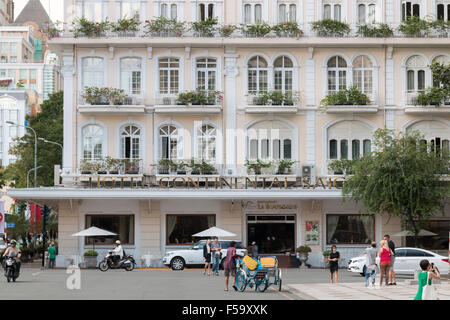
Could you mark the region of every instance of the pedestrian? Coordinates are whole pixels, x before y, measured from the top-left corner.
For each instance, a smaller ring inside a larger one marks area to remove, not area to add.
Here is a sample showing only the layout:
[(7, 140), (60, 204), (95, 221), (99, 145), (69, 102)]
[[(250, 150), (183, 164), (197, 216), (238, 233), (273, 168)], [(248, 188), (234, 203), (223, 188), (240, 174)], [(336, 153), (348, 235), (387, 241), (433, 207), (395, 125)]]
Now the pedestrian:
[(380, 249), (378, 253), (378, 255), (380, 258), (380, 287), (382, 286), (383, 278), (384, 276), (385, 278), (385, 283), (387, 287), (388, 285), (389, 274), (390, 264), (390, 260), (391, 250), (388, 245), (388, 242), (385, 240), (381, 240), (380, 243)]
[(228, 291), (229, 276), (231, 275), (233, 279), (232, 281), (233, 285), (232, 286), (235, 291), (237, 291), (237, 288), (235, 284), (236, 280), (236, 263), (235, 259), (238, 257), (236, 250), (236, 243), (232, 240), (229, 247), (228, 247), (224, 265), (225, 285), (225, 291)]
[(221, 257), (221, 245), (218, 240), (218, 238), (216, 235), (213, 239), (214, 241), (211, 245), (212, 254), (213, 272), (214, 274), (218, 276), (219, 274), (219, 269)]
[(208, 276), (210, 276), (211, 270), (211, 239), (207, 239), (205, 246), (203, 248), (203, 259), (205, 263), (204, 272), (203, 271), (204, 276), (206, 273), (207, 268), (208, 270)]
[[(376, 264), (377, 251), (376, 246), (377, 246), (376, 242), (372, 242), (370, 248), (366, 249), (366, 268), (365, 279), (366, 283), (365, 284), (366, 288), (371, 288), (375, 288), (375, 277), (377, 265)], [(369, 276), (371, 279), (371, 286), (369, 287)]]
[(332, 284), (334, 279), (334, 283), (338, 283), (338, 262), (340, 259), (340, 255), (335, 245), (332, 245), (331, 249), (332, 251), (328, 257), (328, 259), (330, 267), (331, 278), (331, 282)]
[(389, 235), (387, 233), (384, 237), (384, 240), (386, 240), (391, 251), (390, 261), (389, 278), (388, 285), (396, 285), (396, 279), (394, 270), (395, 254), (395, 243), (391, 240)]
[(251, 249), (252, 257), (256, 259), (257, 259), (258, 255), (258, 245), (257, 247), (255, 240), (254, 242), (253, 240)]
[(54, 247), (54, 242), (51, 242), (49, 248), (48, 247), (49, 261), (49, 265), (48, 265), (50, 269), (53, 269), (55, 264), (56, 250), (55, 245)]
[(418, 291), (414, 299), (415, 300), (424, 300), (423, 293), (423, 289), (425, 285), (429, 285), (433, 284), (431, 279), (440, 279), (440, 275), (439, 272), (434, 264), (430, 264), (428, 260), (425, 259), (420, 261), (420, 266), (422, 270), (418, 275)]

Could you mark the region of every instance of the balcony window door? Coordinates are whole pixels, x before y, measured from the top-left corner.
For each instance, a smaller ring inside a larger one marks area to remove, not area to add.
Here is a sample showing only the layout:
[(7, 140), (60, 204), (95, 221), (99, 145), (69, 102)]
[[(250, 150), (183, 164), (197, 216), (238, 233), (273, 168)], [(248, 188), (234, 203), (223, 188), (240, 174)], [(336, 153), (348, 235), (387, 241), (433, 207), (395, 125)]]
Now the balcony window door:
[(359, 24), (363, 25), (366, 24), (374, 23), (376, 18), (376, 4), (371, 3), (369, 4), (365, 3), (362, 3), (358, 4), (358, 20)]
[(121, 158), (126, 159), (139, 159), (140, 157), (141, 134), (141, 130), (139, 127), (132, 125), (128, 125), (123, 127), (121, 131)]
[(292, 60), (286, 56), (281, 56), (275, 60), (274, 65), (274, 89), (282, 91), (283, 93), (288, 92), (293, 90), (293, 74), (294, 70)]
[(267, 92), (268, 88), (268, 63), (263, 57), (259, 56), (254, 56), (249, 60), (248, 65), (248, 93), (252, 94), (256, 94), (259, 92)]
[(140, 58), (122, 58), (120, 62), (121, 74), (121, 81), (120, 79), (121, 88), (129, 95), (141, 95), (141, 74), (142, 66)]
[(203, 125), (198, 128), (197, 134), (197, 157), (202, 160), (206, 160), (215, 161), (216, 159), (216, 152), (217, 130), (214, 126), (208, 125)]
[(196, 81), (197, 89), (202, 90), (216, 90), (217, 72), (217, 59), (213, 58), (198, 58), (196, 61), (196, 70), (197, 68), (196, 76), (197, 74)]
[(244, 15), (243, 13), (244, 19), (244, 24), (254, 24), (263, 22), (262, 17), (262, 3), (247, 3), (245, 4), (244, 5)]
[(138, 2), (124, 1), (122, 1), (121, 6), (121, 18), (132, 18), (136, 20), (140, 20), (140, 3)]
[(174, 160), (178, 158), (178, 153), (179, 141), (180, 137), (178, 128), (172, 125), (164, 125), (159, 129), (160, 145), (160, 159), (170, 159)]
[(324, 4), (323, 9), (323, 19), (331, 19), (339, 21), (341, 21), (341, 4)]
[(214, 3), (202, 3), (198, 5), (198, 16), (200, 21), (204, 21), (208, 19), (214, 19), (216, 16)]
[(374, 72), (373, 65), (372, 61), (366, 56), (358, 56), (353, 63), (353, 84), (362, 92), (367, 95), (373, 100), (374, 96), (373, 91), (373, 76)]
[(335, 56), (330, 58), (327, 64), (328, 86), (328, 92), (330, 93), (345, 89), (347, 88), (347, 64), (345, 60), (339, 56)]
[(402, 4), (402, 21), (404, 21), (414, 16), (415, 17), (420, 17), (420, 3), (411, 1), (403, 1)]
[(446, 2), (442, 3), (438, 3), (436, 9), (436, 16), (437, 20), (439, 20), (450, 21), (450, 3)]
[(103, 156), (103, 139), (104, 131), (102, 127), (98, 125), (87, 125), (82, 129), (83, 153), (83, 159), (89, 161), (100, 160)]
[(103, 20), (103, 16), (102, 9), (103, 2), (99, 1), (85, 1), (83, 6), (83, 17), (91, 21), (100, 22)]
[(82, 63), (82, 89), (87, 86), (104, 87), (104, 59), (97, 57), (86, 57), (88, 58), (83, 58)]
[(286, 22), (296, 22), (297, 20), (297, 5), (293, 3), (282, 3), (278, 5), (278, 21), (279, 23)]
[(180, 63), (178, 58), (161, 58), (158, 63), (159, 67), (159, 94), (177, 94), (179, 91), (179, 81), (180, 67)]

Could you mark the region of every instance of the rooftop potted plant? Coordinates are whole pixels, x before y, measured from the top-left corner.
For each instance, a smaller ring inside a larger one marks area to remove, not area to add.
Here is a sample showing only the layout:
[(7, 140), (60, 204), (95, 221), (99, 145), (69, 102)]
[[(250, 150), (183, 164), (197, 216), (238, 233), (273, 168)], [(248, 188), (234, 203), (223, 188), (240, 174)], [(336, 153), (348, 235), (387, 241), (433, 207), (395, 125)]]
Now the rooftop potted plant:
[(199, 175), (201, 172), (201, 164), (196, 162), (194, 159), (191, 159), (189, 166), (191, 169), (191, 174), (194, 175)]
[(188, 164), (181, 160), (177, 163), (177, 167), (176, 171), (178, 175), (185, 175), (186, 173), (187, 167), (188, 169)]
[(444, 102), (445, 101), (450, 98), (450, 93), (445, 88), (437, 87), (430, 87), (423, 90), (421, 90), (415, 100), (414, 104), (417, 106), (437, 106), (435, 107), (441, 106)]
[(119, 36), (135, 36), (139, 29), (141, 22), (133, 18), (129, 18), (125, 17), (120, 19), (119, 19), (115, 22), (111, 23), (111, 30), (114, 32), (118, 33)]
[(370, 24), (358, 25), (358, 27), (357, 34), (361, 36), (362, 37), (372, 37), (381, 38), (392, 37), (393, 35), (393, 31), (391, 27), (387, 24), (383, 23), (372, 23), (374, 24)]
[[(45, 34), (49, 40), (50, 39), (61, 37), (60, 36), (60, 31), (52, 25), (47, 24), (41, 32)], [(28, 58), (27, 56), (26, 60)]]
[(161, 174), (169, 174), (171, 168), (172, 168), (177, 165), (170, 159), (162, 159), (158, 161), (158, 173)]
[(123, 159), (124, 167), (126, 175), (127, 174), (139, 174), (140, 169), (139, 164), (139, 160), (141, 159)]
[(109, 174), (118, 174), (120, 169), (120, 165), (121, 163), (120, 159), (113, 158), (109, 156), (106, 156), (104, 161), (109, 172)]
[(212, 165), (208, 163), (204, 160), (203, 159), (200, 165), (200, 168), (201, 174), (208, 175), (216, 174), (217, 172), (216, 168)]
[(170, 36), (174, 37), (178, 37), (182, 36), (185, 29), (185, 22), (179, 22), (175, 19), (168, 19), (163, 17), (159, 17), (153, 20), (146, 20), (144, 27), (146, 29), (145, 33), (154, 37), (166, 37)]
[(398, 28), (399, 31), (408, 36), (413, 37), (423, 37), (428, 36), (430, 29), (430, 23), (427, 21), (420, 18), (420, 17), (413, 16), (411, 17), (410, 17), (405, 20), (403, 20)]
[(82, 97), (86, 102), (87, 103), (91, 105), (102, 105), (107, 104), (105, 94), (105, 88), (101, 88), (93, 86), (89, 87), (87, 85), (84, 89), (84, 94), (83, 92)]
[(97, 266), (97, 260), (98, 252), (94, 250), (89, 250), (84, 253), (84, 259), (87, 268), (96, 268)]
[(82, 160), (80, 164), (80, 168), (81, 174), (92, 174), (93, 172), (93, 166), (91, 161), (83, 160)]
[(257, 159), (255, 163), (254, 161), (253, 163), (248, 160), (246, 160), (246, 166), (249, 174), (252, 173), (256, 175), (260, 175), (262, 173), (262, 169), (265, 168), (270, 168), (271, 166), (271, 162), (266, 163), (262, 161), (259, 159)]
[(312, 30), (316, 32), (318, 36), (325, 37), (343, 37), (349, 34), (350, 31), (350, 27), (347, 23), (332, 19), (323, 19), (323, 20), (312, 22)]
[(441, 19), (439, 19), (430, 23), (430, 26), (434, 32), (435, 31), (440, 37), (447, 37), (449, 36), (450, 26), (450, 21)]
[(321, 107), (325, 109), (329, 106), (340, 105), (367, 105), (370, 103), (370, 99), (367, 95), (362, 92), (355, 86), (349, 88), (330, 93), (324, 97), (321, 101)]
[(73, 21), (74, 37), (76, 38), (80, 36), (97, 37), (105, 36), (106, 32), (110, 29), (110, 22), (107, 20), (100, 22), (91, 21), (83, 17), (82, 18), (78, 18)]
[(269, 33), (270, 33), (271, 29), (270, 25), (264, 22), (258, 22), (260, 23), (244, 25), (246, 24), (241, 24), (241, 29), (243, 33), (246, 37), (263, 37)]
[(191, 23), (191, 29), (194, 33), (194, 36), (201, 37), (212, 37), (215, 35), (217, 28), (218, 22), (217, 18), (209, 18), (202, 21), (194, 22)]
[(292, 22), (288, 21), (290, 22), (281, 22), (271, 28), (274, 30), (277, 36), (282, 37), (296, 37), (298, 38), (302, 36), (303, 32), (300, 28), (297, 22)]
[(237, 28), (237, 26), (233, 25), (223, 25), (218, 29), (219, 33), (222, 37), (230, 37)]
[(284, 159), (283, 159), (279, 161), (278, 164), (277, 174), (288, 174), (292, 173), (292, 166), (295, 162), (290, 160)]

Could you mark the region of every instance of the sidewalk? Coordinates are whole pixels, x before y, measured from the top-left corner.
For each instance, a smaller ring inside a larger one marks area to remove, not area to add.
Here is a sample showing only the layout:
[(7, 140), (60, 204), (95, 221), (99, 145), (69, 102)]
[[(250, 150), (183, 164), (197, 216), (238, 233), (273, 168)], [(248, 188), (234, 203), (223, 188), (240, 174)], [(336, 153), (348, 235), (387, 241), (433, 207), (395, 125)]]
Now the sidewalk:
[[(350, 283), (326, 284), (322, 283), (306, 284), (291, 284), (285, 285), (290, 288), (291, 293), (296, 294), (303, 298), (308, 298), (314, 300), (411, 300), (416, 296), (418, 285), (411, 285), (406, 281), (397, 282), (397, 286), (380, 287), (376, 285), (375, 289), (367, 289), (364, 282)], [(450, 300), (450, 283), (446, 280), (438, 284), (433, 284), (437, 290), (437, 294), (440, 300)]]

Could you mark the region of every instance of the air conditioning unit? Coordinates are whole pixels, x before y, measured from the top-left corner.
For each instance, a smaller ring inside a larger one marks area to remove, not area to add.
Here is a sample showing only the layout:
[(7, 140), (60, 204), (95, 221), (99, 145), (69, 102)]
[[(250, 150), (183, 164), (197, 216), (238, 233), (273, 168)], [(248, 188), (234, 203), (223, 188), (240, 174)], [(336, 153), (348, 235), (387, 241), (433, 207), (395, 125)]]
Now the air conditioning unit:
[(127, 105), (134, 105), (135, 99), (134, 97), (125, 97), (124, 100), (124, 104)]
[(302, 178), (308, 178), (313, 179), (315, 176), (315, 166), (313, 165), (302, 165), (301, 168), (301, 174)]

